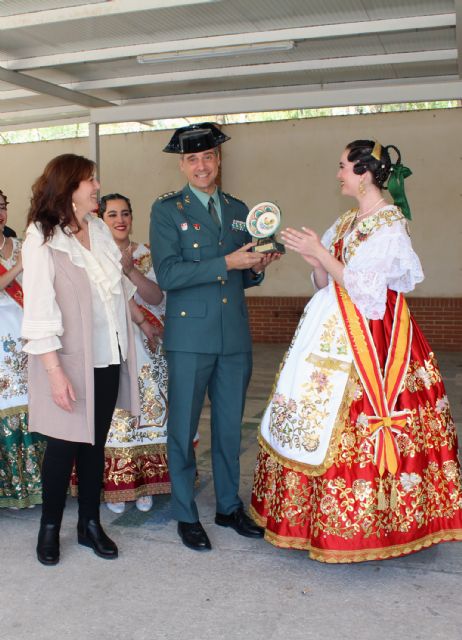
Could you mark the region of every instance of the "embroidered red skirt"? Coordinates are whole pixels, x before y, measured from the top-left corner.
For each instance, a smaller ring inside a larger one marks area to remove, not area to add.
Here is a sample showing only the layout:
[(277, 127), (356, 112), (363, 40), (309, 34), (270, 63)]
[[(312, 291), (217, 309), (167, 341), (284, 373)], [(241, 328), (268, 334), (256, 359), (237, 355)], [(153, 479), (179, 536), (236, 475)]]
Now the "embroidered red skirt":
[[(333, 463), (323, 475), (311, 476), (288, 467), (261, 437), (251, 501), (251, 514), (265, 530), (265, 539), (277, 546), (308, 550), (311, 558), (326, 562), (356, 562), (402, 556), (439, 542), (462, 540), (462, 497), (460, 469), (457, 456), (458, 447), (456, 430), (436, 359), (416, 322), (411, 318), (413, 330), (410, 361), (403, 388), (397, 400), (396, 411), (411, 410), (412, 418), (397, 438), (400, 455), (400, 464), (395, 477), (397, 500), (392, 509), (389, 500), (393, 479), (387, 472), (382, 480), (386, 498), (386, 509), (378, 509), (379, 472), (374, 462), (374, 446), (370, 437), (367, 416), (374, 413), (358, 377), (355, 382), (356, 387), (343, 430), (339, 438)], [(370, 321), (370, 328), (383, 371), (390, 340), (396, 294), (390, 292), (384, 320)]]

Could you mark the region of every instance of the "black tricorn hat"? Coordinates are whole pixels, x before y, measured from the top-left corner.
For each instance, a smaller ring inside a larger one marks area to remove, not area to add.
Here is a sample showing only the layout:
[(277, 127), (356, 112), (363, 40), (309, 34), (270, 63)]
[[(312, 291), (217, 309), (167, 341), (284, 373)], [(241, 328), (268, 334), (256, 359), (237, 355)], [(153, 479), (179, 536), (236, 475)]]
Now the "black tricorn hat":
[(214, 124), (209, 122), (205, 122), (182, 127), (176, 130), (168, 144), (162, 151), (170, 153), (182, 154), (202, 152), (217, 147), (231, 138), (225, 134)]

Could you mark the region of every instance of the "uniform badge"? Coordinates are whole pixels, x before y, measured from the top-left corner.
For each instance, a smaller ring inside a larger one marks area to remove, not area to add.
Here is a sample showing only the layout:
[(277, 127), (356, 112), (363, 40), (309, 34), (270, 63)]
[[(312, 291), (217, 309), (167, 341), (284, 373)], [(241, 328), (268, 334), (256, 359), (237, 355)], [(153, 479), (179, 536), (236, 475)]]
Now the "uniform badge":
[(186, 222), (182, 222), (180, 226), (182, 231), (186, 231), (188, 228), (188, 223)]
[(179, 210), (183, 210), (183, 204), (179, 201), (177, 201), (176, 205), (178, 209)]
[(200, 224), (196, 223), (193, 223), (193, 226), (195, 230), (199, 231), (200, 229)]
[(245, 222), (241, 220), (238, 220), (234, 219), (231, 225), (231, 229), (235, 231), (246, 231), (247, 227)]

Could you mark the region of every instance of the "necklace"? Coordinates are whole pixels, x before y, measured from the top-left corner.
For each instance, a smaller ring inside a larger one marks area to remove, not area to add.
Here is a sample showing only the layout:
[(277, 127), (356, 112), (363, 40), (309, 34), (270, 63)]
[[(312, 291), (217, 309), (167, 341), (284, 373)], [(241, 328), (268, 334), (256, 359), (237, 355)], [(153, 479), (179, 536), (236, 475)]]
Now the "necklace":
[(372, 205), (369, 209), (362, 213), (356, 215), (356, 221), (360, 220), (364, 218), (372, 212), (381, 201), (386, 202), (382, 196), (381, 198)]
[(125, 246), (120, 246), (119, 244), (119, 248), (122, 253), (125, 251), (129, 250), (132, 246), (132, 244), (131, 240), (129, 240), (127, 245)]

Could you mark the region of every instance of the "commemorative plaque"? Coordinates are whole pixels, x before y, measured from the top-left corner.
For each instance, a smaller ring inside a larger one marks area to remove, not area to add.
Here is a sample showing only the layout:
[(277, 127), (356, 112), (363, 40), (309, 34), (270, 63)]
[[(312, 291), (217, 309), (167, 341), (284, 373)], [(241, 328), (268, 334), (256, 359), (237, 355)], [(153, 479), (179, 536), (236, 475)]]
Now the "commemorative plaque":
[(263, 253), (270, 253), (272, 252), (285, 253), (284, 245), (276, 240), (276, 232), (280, 226), (281, 218), (281, 212), (278, 206), (271, 202), (262, 202), (251, 209), (246, 219), (246, 226), (249, 233), (257, 240), (257, 245), (251, 250)]

